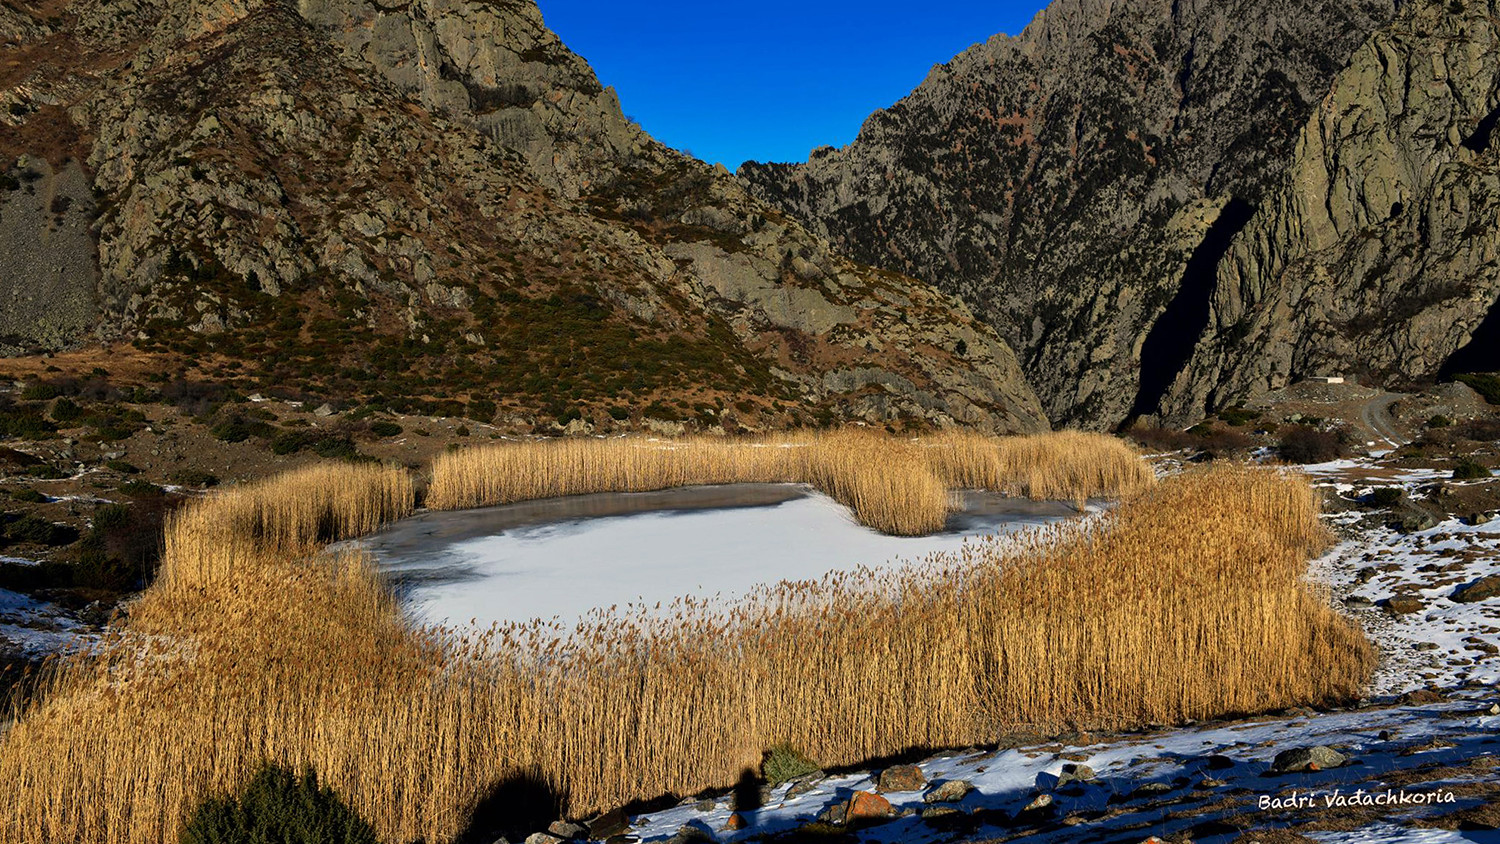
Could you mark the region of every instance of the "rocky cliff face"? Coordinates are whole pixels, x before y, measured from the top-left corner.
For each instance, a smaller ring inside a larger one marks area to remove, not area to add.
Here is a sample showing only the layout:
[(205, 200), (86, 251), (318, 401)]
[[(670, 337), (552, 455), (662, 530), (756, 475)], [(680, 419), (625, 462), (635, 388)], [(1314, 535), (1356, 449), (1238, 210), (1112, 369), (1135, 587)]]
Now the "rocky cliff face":
[(935, 69), (910, 97), (870, 117), (851, 146), (816, 150), (804, 165), (746, 165), (740, 172), (758, 195), (779, 204), (856, 259), (915, 276), (962, 297), (1013, 346), (1054, 421), (1104, 427), (1157, 409), (1206, 324), (1215, 268), (1235, 236), (1279, 183), (1301, 128), (1350, 54), (1394, 13), (1392, 0), (1055, 0), (1018, 38), (995, 37)]
[(1285, 178), (1236, 240), (1218, 271), (1207, 334), (1170, 392), (1166, 406), (1173, 418), (1185, 419), (1258, 390), (1279, 387), (1302, 375), (1351, 374), (1385, 385), (1465, 369), (1500, 370), (1500, 136), (1500, 7), (1492, 0), (1429, 0), (1408, 5), (1392, 24), (1373, 35), (1353, 56), (1300, 134)]
[[(0, 153), (6, 161), (83, 159), (96, 207), (97, 281), (75, 274), (62, 287), (85, 304), (94, 338), (127, 340), (170, 366), (253, 385), (279, 384), (363, 397), (500, 403), (501, 415), (607, 425), (626, 416), (725, 428), (854, 419), (883, 424), (967, 424), (994, 430), (1035, 430), (1047, 423), (1009, 348), (957, 300), (916, 281), (841, 259), (822, 240), (749, 194), (734, 177), (665, 149), (623, 118), (613, 94), (544, 27), (533, 2), (421, 0), (395, 9), (345, 0), (77, 0), (61, 9), (6, 5), (0, 23)], [(0, 289), (9, 297), (35, 283), (27, 268), (6, 266)], [(6, 211), (5, 237), (34, 238), (36, 225)], [(33, 348), (61, 342), (51, 335), (25, 338)], [(73, 324), (60, 341), (81, 339)]]

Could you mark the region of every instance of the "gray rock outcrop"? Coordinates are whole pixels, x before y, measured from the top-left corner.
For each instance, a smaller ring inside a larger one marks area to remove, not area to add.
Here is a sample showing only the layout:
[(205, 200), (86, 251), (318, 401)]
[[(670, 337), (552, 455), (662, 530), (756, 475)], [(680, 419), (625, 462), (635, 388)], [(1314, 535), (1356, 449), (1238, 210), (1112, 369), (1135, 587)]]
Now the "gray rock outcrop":
[(1500, 117), (1500, 9), (1493, 0), (1408, 3), (1398, 18), (1359, 47), (1301, 132), (1284, 179), (1235, 242), (1218, 272), (1208, 331), (1167, 398), (1166, 409), (1178, 420), (1308, 375), (1339, 373), (1387, 384), (1471, 368), (1500, 369), (1500, 141), (1495, 126)]
[(97, 322), (95, 248), (90, 226), (95, 212), (88, 179), (77, 162), (69, 162), (57, 172), (47, 160), (26, 157), (0, 173), (0, 354), (60, 349), (91, 329)]
[(1204, 325), (1215, 265), (1227, 244), (1280, 179), (1301, 128), (1350, 54), (1394, 12), (1392, 0), (1140, 0), (1054, 0), (1019, 37), (997, 36), (936, 67), (910, 96), (867, 119), (854, 143), (842, 149), (822, 148), (798, 165), (747, 164), (739, 171), (758, 195), (779, 204), (855, 259), (911, 275), (960, 296), (1014, 348), (1053, 421), (1109, 428), (1135, 413), (1154, 413)]

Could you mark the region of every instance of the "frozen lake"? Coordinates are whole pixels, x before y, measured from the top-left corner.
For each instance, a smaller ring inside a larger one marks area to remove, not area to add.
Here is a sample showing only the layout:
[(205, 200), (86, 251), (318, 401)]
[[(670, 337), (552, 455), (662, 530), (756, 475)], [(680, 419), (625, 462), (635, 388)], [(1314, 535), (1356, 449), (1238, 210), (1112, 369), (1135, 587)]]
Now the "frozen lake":
[(650, 606), (687, 595), (735, 598), (761, 584), (810, 579), (864, 565), (911, 564), (934, 552), (957, 550), (970, 537), (1011, 532), (1078, 516), (1073, 504), (1009, 499), (985, 493), (965, 493), (963, 510), (952, 515), (943, 533), (919, 538), (882, 535), (857, 523), (846, 507), (809, 488), (795, 485), (748, 485), (679, 488), (660, 492), (584, 495), (465, 511), (424, 513), (396, 524), (359, 543), (375, 554), (415, 619), (422, 623), (485, 628), (496, 622), (554, 619), (570, 624), (593, 609), (634, 603)]

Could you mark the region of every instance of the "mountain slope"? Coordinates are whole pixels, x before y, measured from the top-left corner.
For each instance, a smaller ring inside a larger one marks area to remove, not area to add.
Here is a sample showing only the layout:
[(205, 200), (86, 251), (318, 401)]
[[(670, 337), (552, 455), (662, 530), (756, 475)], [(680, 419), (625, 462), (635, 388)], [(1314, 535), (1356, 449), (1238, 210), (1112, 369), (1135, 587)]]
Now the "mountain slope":
[(855, 258), (915, 276), (961, 296), (1012, 345), (1054, 421), (1104, 427), (1155, 409), (1205, 324), (1213, 268), (1233, 237), (1279, 179), (1299, 130), (1351, 52), (1394, 12), (1391, 0), (1239, 0), (1229, 3), (1200, 0), (1056, 0), (1017, 38), (997, 36), (936, 68), (907, 99), (870, 117), (850, 147), (819, 149), (801, 165), (745, 165), (740, 172), (758, 194), (789, 210)]
[[(543, 425), (679, 424), (727, 429), (848, 420), (897, 425), (967, 424), (993, 430), (1035, 430), (1047, 424), (1009, 349), (958, 302), (910, 279), (853, 264), (746, 192), (732, 177), (665, 149), (624, 119), (613, 96), (543, 25), (533, 2), (419, 2), (393, 10), (357, 3), (292, 3), (281, 0), (80, 0), (62, 8), (8, 5), (0, 22), (0, 161), (13, 160), (0, 199), (34, 195), (43, 172), (84, 157), (96, 243), (69, 241), (98, 271), (73, 274), (55, 297), (37, 297), (35, 267), (0, 266), (0, 293), (30, 309), (6, 329), (12, 352), (123, 338), (172, 369), (258, 388), (278, 386), (399, 405), (486, 407)], [(57, 221), (6, 213), (0, 236), (37, 243)], [(56, 314), (66, 297), (68, 328), (43, 334), (25, 327)]]
[(1208, 331), (1168, 397), (1167, 410), (1179, 420), (1306, 375), (1347, 374), (1386, 384), (1462, 371), (1500, 369), (1500, 140), (1494, 131), (1500, 112), (1500, 8), (1494, 0), (1416, 2), (1359, 48), (1301, 134), (1284, 181), (1236, 241), (1218, 270)]

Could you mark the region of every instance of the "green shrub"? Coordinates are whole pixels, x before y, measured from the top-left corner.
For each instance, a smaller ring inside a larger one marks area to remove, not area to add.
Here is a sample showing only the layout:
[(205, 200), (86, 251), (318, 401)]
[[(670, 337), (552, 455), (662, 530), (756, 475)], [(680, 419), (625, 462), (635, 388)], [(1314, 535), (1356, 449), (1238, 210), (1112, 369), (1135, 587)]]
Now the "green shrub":
[(47, 496), (31, 488), (24, 488), (10, 492), (10, 497), (17, 501), (27, 503), (45, 503), (50, 500)]
[(1233, 427), (1242, 427), (1260, 418), (1261, 413), (1245, 409), (1242, 404), (1219, 411), (1218, 417)]
[(1464, 457), (1459, 460), (1452, 474), (1452, 478), (1456, 480), (1467, 480), (1487, 478), (1493, 477), (1491, 470), (1472, 458)]
[(1471, 373), (1457, 375), (1454, 380), (1466, 384), (1482, 396), (1488, 404), (1500, 405), (1500, 377), (1493, 373)]
[(281, 767), (266, 766), (257, 773), (237, 796), (207, 799), (189, 817), (179, 837), (180, 844), (377, 844), (377, 837), (372, 827), (362, 819), (330, 788), (320, 785), (310, 768), (299, 776)]
[(249, 425), (243, 419), (234, 419), (215, 424), (209, 432), (220, 441), (232, 443), (242, 442), (250, 438), (251, 432)]
[(207, 471), (191, 469), (182, 469), (172, 473), (170, 480), (175, 484), (186, 487), (204, 488), (217, 486), (221, 481), (217, 476)]
[(608, 408), (608, 413), (611, 418), (617, 421), (624, 421), (630, 418), (630, 411), (628, 407), (617, 405)]
[(820, 770), (819, 766), (809, 758), (787, 745), (777, 745), (766, 752), (762, 762), (762, 776), (772, 787)]
[(1283, 459), (1289, 462), (1301, 464), (1321, 463), (1330, 461), (1341, 455), (1342, 449), (1338, 435), (1332, 432), (1322, 431), (1306, 425), (1296, 425), (1283, 429), (1278, 445), (1278, 452)]
[(82, 408), (74, 401), (65, 397), (60, 397), (54, 402), (51, 412), (51, 418), (60, 423), (72, 422), (80, 418), (83, 413)]
[(164, 490), (160, 487), (147, 481), (136, 479), (127, 482), (118, 488), (121, 493), (133, 498), (142, 498), (157, 497), (164, 494)]
[(44, 382), (35, 382), (24, 387), (21, 396), (22, 400), (35, 401), (44, 401), (51, 400), (61, 395), (61, 390), (57, 385)]
[(28, 515), (8, 525), (5, 531), (7, 538), (16, 542), (26, 542), (55, 547), (71, 544), (79, 538), (79, 531), (71, 526), (56, 524), (36, 516)]
[(124, 474), (138, 474), (141, 470), (133, 464), (123, 460), (110, 460), (104, 465), (110, 470)]
[(116, 504), (104, 504), (97, 507), (94, 512), (92, 521), (94, 529), (102, 531), (126, 526), (130, 521), (130, 509), (128, 505)]
[(468, 418), (481, 423), (488, 423), (493, 420), (497, 411), (496, 403), (486, 399), (475, 399), (469, 401), (464, 415)]
[(69, 474), (61, 469), (52, 465), (43, 463), (27, 467), (21, 470), (22, 474), (39, 479), (46, 480), (58, 480), (68, 478)]
[(455, 435), (461, 437), (469, 437), (472, 432), (466, 425), (460, 425), (454, 430)]
[(333, 459), (344, 459), (355, 460), (361, 457), (355, 444), (348, 436), (328, 436), (317, 439), (312, 445), (312, 449), (318, 456)]
[(404, 430), (401, 425), (394, 422), (381, 420), (371, 423), (368, 429), (374, 434), (380, 437), (392, 437), (400, 435)]
[(1451, 426), (1454, 422), (1448, 417), (1441, 414), (1435, 414), (1426, 422), (1426, 426), (1431, 429), (1446, 428)]
[(1369, 497), (1369, 503), (1375, 507), (1386, 508), (1396, 505), (1402, 498), (1405, 492), (1399, 487), (1382, 487), (1373, 490)]

